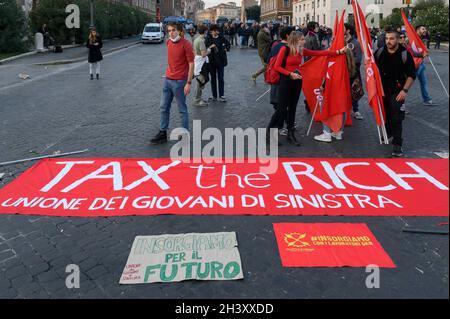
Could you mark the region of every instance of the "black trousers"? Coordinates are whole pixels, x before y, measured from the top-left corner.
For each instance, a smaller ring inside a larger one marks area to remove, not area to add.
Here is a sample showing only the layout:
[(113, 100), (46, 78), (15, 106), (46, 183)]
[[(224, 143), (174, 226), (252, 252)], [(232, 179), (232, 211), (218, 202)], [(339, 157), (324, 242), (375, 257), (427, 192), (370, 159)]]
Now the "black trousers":
[(293, 80), (289, 77), (284, 75), (280, 75), (280, 81), (278, 89), (278, 104), (274, 113), (270, 121), (268, 128), (276, 128), (281, 129), (286, 121), (288, 130), (294, 129), (294, 125), (295, 121), (297, 105), (300, 97), (302, 86), (302, 80)]
[(398, 102), (396, 101), (397, 93), (392, 95), (388, 95), (384, 98), (384, 102), (386, 117), (386, 128), (388, 137), (393, 137), (393, 145), (401, 146), (403, 145), (402, 132), (403, 130), (402, 123), (405, 118), (405, 112), (403, 103)]
[(225, 96), (224, 95), (224, 91), (225, 87), (224, 82), (224, 66), (210, 64), (209, 66), (210, 76), (211, 88), (212, 94), (214, 98), (217, 98), (217, 83), (218, 81), (219, 91), (219, 97)]

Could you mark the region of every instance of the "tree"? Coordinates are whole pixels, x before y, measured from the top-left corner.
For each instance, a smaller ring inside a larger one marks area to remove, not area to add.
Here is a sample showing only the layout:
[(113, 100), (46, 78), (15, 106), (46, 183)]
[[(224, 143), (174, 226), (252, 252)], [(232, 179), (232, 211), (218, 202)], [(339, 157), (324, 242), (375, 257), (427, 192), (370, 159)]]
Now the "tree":
[[(422, 24), (427, 26), (432, 36), (439, 32), (441, 33), (444, 39), (448, 39), (449, 33), (449, 7), (442, 3), (437, 4), (437, 5), (426, 8), (421, 9), (417, 9), (416, 16), (415, 20), (412, 22), (416, 25)], [(439, 3), (440, 1), (435, 0)]]
[(398, 8), (394, 8), (391, 14), (385, 18), (381, 21), (381, 27), (384, 28), (389, 26), (396, 27), (401, 26), (403, 25), (403, 21), (400, 9)]
[[(415, 25), (422, 24), (428, 27), (432, 35), (434, 35), (440, 31), (444, 39), (448, 39), (449, 33), (449, 21), (448, 17), (449, 13), (449, 9), (444, 0), (418, 0), (415, 5), (416, 6), (410, 8), (412, 12), (412, 24)], [(383, 19), (381, 23), (381, 27), (391, 26), (395, 27), (402, 26), (403, 22), (400, 9), (398, 8), (393, 10), (392, 14)]]
[(27, 29), (26, 18), (22, 9), (18, 5), (16, 0), (1, 0), (0, 5), (0, 52), (4, 53), (21, 52), (26, 50), (26, 44), (23, 40), (27, 33)]
[(245, 9), (246, 15), (247, 20), (254, 20), (258, 22), (260, 22), (261, 8), (260, 6), (256, 5), (257, 6), (252, 6), (248, 8)]
[[(32, 31), (36, 32), (45, 23), (46, 23), (52, 36), (57, 42), (62, 44), (71, 42), (70, 38), (75, 37), (76, 44), (85, 42), (89, 34), (90, 20), (90, 0), (40, 0), (39, 5), (30, 13)], [(120, 2), (114, 3), (104, 0), (95, 0), (95, 13), (94, 18), (97, 31), (104, 38), (121, 37), (140, 33), (145, 24), (149, 21), (149, 16), (145, 13), (133, 7), (124, 4)], [(80, 9), (80, 29), (67, 29), (65, 22), (67, 15), (65, 11), (66, 6), (72, 3), (78, 5)]]

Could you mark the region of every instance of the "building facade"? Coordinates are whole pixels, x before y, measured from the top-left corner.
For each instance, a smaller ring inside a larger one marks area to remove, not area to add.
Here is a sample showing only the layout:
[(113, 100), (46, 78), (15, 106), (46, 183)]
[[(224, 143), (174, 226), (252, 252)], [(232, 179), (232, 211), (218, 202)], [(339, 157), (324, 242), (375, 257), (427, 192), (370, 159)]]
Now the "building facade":
[(293, 5), (292, 0), (261, 0), (261, 21), (264, 22), (275, 21), (284, 23), (285, 24), (292, 24), (293, 9)]
[(144, 12), (148, 13), (152, 17), (156, 17), (156, 0), (127, 0), (126, 2), (130, 5), (139, 9)]
[(214, 9), (210, 8), (205, 8), (207, 9), (199, 10), (197, 13), (195, 22), (197, 23), (195, 24), (201, 24), (205, 22), (208, 22), (213, 23), (216, 19), (216, 12)]
[[(321, 25), (325, 25), (333, 28), (337, 9), (340, 15), (346, 9), (345, 18), (346, 22), (349, 17), (353, 16), (353, 9), (351, 4), (352, 0), (294, 0), (293, 7), (293, 24), (301, 26), (302, 24), (306, 25), (309, 21), (313, 21), (317, 22)], [(369, 16), (368, 23), (368, 27), (378, 27), (380, 20), (391, 14), (394, 8), (407, 7), (408, 5), (412, 6), (416, 0), (359, 0), (359, 3), (366, 16)]]
[(205, 7), (205, 3), (201, 0), (183, 0), (183, 5), (182, 3), (183, 10), (183, 14), (182, 14), (184, 17), (193, 21), (196, 21), (197, 12), (201, 10), (204, 10)]
[(156, 0), (156, 15), (158, 20), (158, 17), (161, 22), (164, 17), (173, 16), (181, 16), (183, 13), (183, 9), (184, 9), (182, 0)]
[(197, 12), (196, 21), (197, 24), (201, 23), (205, 21), (209, 21), (210, 23), (214, 23), (219, 18), (226, 18), (230, 20), (236, 20), (240, 19), (241, 15), (241, 7), (237, 6), (236, 2), (229, 2), (227, 3), (223, 3)]
[(241, 5), (241, 11), (240, 20), (244, 22), (246, 21), (246, 9), (253, 6), (257, 6), (258, 4), (259, 3), (255, 0), (242, 0)]
[(218, 5), (214, 7), (216, 11), (216, 19), (220, 17), (222, 17), (226, 18), (230, 20), (235, 20), (240, 19), (241, 13), (241, 7), (237, 6), (238, 5), (234, 2), (226, 2), (228, 3), (223, 3)]

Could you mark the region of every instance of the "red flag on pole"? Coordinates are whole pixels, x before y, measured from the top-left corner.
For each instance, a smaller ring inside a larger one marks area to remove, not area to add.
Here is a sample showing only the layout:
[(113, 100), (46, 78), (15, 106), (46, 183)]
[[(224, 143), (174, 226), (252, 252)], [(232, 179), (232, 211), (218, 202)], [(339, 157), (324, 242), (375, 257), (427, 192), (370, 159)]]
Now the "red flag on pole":
[(419, 57), (415, 57), (415, 55), (425, 56), (429, 52), (427, 48), (411, 24), (406, 16), (405, 11), (401, 10), (403, 21), (404, 22), (409, 41), (411, 49), (414, 53), (415, 54), (413, 54), (416, 67), (417, 69), (423, 61), (423, 58)]
[[(321, 121), (331, 128), (335, 132), (340, 131), (343, 125), (343, 113), (349, 113), (351, 108), (351, 96), (349, 75), (348, 73), (346, 55), (338, 56), (321, 56), (315, 57), (302, 65), (300, 68), (301, 75), (308, 81), (303, 81), (303, 92), (314, 116), (314, 121)], [(338, 27), (334, 29), (336, 33), (330, 50), (338, 50), (345, 46), (344, 33), (345, 35), (344, 16), (345, 12), (344, 10), (341, 20), (337, 17)], [(347, 116), (348, 124), (351, 124), (351, 117)]]
[[(385, 123), (384, 118), (385, 120), (384, 101), (383, 103), (384, 92), (380, 75), (379, 70), (375, 62), (370, 33), (366, 23), (365, 16), (357, 1), (353, 0), (352, 5), (354, 10), (357, 35), (366, 58), (365, 62), (366, 80), (366, 84), (367, 88), (369, 105), (370, 105), (373, 111), (378, 127), (381, 127)], [(380, 118), (382, 114), (383, 118)]]
[[(309, 60), (305, 63), (300, 66), (300, 72), (307, 81), (303, 81), (302, 88), (304, 94), (311, 112), (314, 112), (317, 106), (317, 110), (319, 110), (318, 103), (323, 103), (323, 90), (322, 90), (328, 66), (329, 56), (319, 56), (313, 58)], [(315, 112), (314, 115), (314, 121), (322, 121), (320, 112)]]
[[(343, 125), (343, 113), (350, 113), (352, 104), (350, 82), (347, 64), (347, 59), (346, 55), (339, 55), (337, 56), (329, 57), (328, 63), (328, 67), (325, 79), (325, 86), (323, 108), (321, 111), (322, 122), (331, 128), (332, 132), (339, 132)], [(345, 27), (344, 22), (345, 10), (344, 10), (340, 19), (333, 43), (330, 50), (339, 50), (345, 46)], [(347, 115), (348, 123), (351, 124), (351, 117)]]

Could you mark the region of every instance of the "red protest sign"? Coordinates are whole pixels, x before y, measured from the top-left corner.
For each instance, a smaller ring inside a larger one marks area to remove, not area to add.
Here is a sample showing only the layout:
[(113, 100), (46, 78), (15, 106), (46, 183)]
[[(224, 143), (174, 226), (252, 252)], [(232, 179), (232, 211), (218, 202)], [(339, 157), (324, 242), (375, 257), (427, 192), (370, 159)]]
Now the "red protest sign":
[(85, 217), (108, 216), (174, 214), (287, 215), (353, 215), (376, 216), (449, 216), (448, 191), (448, 159), (312, 159), (278, 158), (274, 164), (277, 169), (271, 174), (262, 173), (263, 164), (250, 160), (240, 163), (233, 162), (207, 163), (201, 160), (189, 163), (168, 158), (150, 159), (49, 159), (39, 162), (15, 180), (0, 190), (0, 214), (31, 214), (55, 216), (81, 216)]
[(395, 268), (395, 265), (376, 239), (369, 229), (366, 224), (324, 223), (309, 224), (301, 223), (278, 223), (273, 224), (283, 267), (366, 267), (370, 265), (387, 268)]

